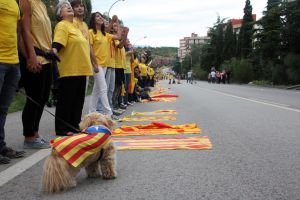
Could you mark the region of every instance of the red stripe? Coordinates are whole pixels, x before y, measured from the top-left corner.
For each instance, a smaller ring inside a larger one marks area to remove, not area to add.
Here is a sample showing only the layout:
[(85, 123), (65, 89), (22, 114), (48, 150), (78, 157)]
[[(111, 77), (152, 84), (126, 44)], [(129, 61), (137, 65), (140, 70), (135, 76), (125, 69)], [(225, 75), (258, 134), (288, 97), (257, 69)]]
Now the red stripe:
[[(71, 157), (68, 160), (69, 163), (73, 163), (74, 162), (84, 153), (90, 150), (94, 149), (98, 147), (107, 140), (108, 136), (109, 137), (111, 136), (107, 134), (104, 134), (102, 138), (96, 142), (92, 144), (81, 149), (77, 152)], [(97, 135), (96, 133), (95, 135)]]
[(68, 136), (64, 137), (60, 140), (56, 142), (52, 143), (52, 147), (55, 148), (56, 147), (71, 137), (72, 136)]
[(84, 142), (85, 141), (89, 140), (96, 136), (98, 134), (92, 134), (88, 135), (86, 137), (80, 138), (75, 140), (69, 144), (58, 153), (62, 156), (69, 152), (70, 150), (80, 143)]

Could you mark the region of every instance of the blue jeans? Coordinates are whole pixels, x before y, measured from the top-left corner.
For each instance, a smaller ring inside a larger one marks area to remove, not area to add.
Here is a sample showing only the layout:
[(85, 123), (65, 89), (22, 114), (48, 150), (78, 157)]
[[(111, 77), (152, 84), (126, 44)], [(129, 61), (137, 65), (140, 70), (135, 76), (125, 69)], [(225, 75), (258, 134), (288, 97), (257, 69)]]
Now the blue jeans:
[(5, 139), (5, 132), (4, 128), (7, 114), (9, 106), (11, 103), (18, 87), (18, 83), (21, 75), (20, 74), (20, 69), (19, 64), (12, 64), (0, 63), (0, 153), (2, 149), (2, 148), (6, 146)]
[(127, 73), (123, 74), (125, 75), (124, 85), (125, 89), (125, 96), (123, 98), (124, 101), (123, 101), (126, 105), (128, 102), (129, 88), (130, 81), (131, 77), (131, 73)]

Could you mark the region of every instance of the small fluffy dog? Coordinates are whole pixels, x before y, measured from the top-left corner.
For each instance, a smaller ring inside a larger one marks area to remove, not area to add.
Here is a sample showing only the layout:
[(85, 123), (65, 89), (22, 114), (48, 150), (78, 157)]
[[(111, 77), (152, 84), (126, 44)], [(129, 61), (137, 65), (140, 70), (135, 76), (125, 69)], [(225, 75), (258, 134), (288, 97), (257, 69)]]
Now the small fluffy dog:
[[(103, 179), (112, 179), (116, 178), (117, 174), (116, 169), (116, 150), (113, 144), (110, 140), (106, 146), (95, 153), (91, 155), (86, 158), (76, 167), (75, 167), (68, 163), (64, 157), (62, 157), (53, 147), (51, 153), (46, 160), (44, 164), (42, 179), (42, 191), (46, 193), (53, 193), (65, 190), (76, 186), (76, 182), (75, 177), (80, 172), (81, 168), (85, 168), (88, 177), (99, 177), (102, 175)], [(94, 112), (89, 114), (85, 116), (79, 125), (81, 131), (89, 127), (96, 125), (101, 125), (106, 127), (110, 130), (114, 129), (116, 125), (110, 118), (103, 115), (99, 113)], [(68, 136), (71, 137), (77, 137), (75, 136)]]

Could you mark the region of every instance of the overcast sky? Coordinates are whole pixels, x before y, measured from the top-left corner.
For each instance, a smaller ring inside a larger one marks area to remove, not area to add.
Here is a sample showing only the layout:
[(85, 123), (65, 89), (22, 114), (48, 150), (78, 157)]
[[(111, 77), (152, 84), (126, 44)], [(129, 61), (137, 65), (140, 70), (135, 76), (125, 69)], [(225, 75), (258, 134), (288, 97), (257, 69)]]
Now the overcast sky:
[[(205, 36), (207, 33), (208, 27), (212, 27), (216, 21), (218, 15), (222, 18), (234, 19), (242, 18), (244, 14), (243, 9), (245, 5), (245, 0), (144, 0), (127, 0), (123, 1), (119, 0), (110, 10), (110, 16), (117, 14), (123, 21), (125, 26), (130, 28), (129, 36), (130, 41), (136, 45), (146, 45), (154, 47), (168, 46), (171, 47), (179, 47), (179, 39), (189, 36), (194, 32), (201, 36)], [(111, 6), (117, 0), (92, 0), (93, 11), (107, 12)], [(262, 15), (262, 13), (266, 6), (267, 0), (251, 0), (251, 4), (253, 8), (252, 14), (256, 14), (259, 19)], [(144, 35), (148, 38), (143, 39)]]

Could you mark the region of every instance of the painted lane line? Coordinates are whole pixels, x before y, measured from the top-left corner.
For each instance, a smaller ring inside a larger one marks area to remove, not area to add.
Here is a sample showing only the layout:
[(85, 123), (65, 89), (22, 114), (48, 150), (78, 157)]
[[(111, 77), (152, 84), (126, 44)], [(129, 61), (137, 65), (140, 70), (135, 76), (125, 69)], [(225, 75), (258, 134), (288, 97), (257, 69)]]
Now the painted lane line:
[(12, 166), (1, 172), (0, 173), (0, 187), (2, 186), (11, 180), (25, 171), (30, 168), (38, 162), (43, 159), (50, 154), (51, 149), (44, 149), (40, 150), (28, 157), (15, 164)]
[(257, 103), (270, 106), (283, 109), (296, 112), (300, 113), (300, 110), (299, 109), (295, 109), (288, 107), (278, 105), (270, 103), (264, 102), (259, 100), (255, 100), (251, 99), (238, 96), (229, 94), (227, 93), (222, 92), (218, 91), (214, 91), (213, 89), (214, 92), (227, 96), (240, 99), (248, 101)]
[(256, 100), (248, 98), (238, 96), (222, 92), (215, 90), (204, 88), (200, 88), (200, 89), (209, 91), (213, 91), (213, 92), (221, 94), (227, 96), (235, 98), (244, 100), (257, 103), (270, 106), (283, 109), (286, 110), (292, 111), (300, 113), (300, 110), (298, 109), (294, 109), (289, 107), (285, 107), (289, 105), (283, 106), (283, 104), (280, 105), (279, 103), (270, 103), (259, 100)]
[(248, 99), (258, 101), (271, 104), (282, 106), (285, 107), (291, 107), (289, 105), (285, 104), (283, 104), (275, 102), (262, 99), (250, 98)]

